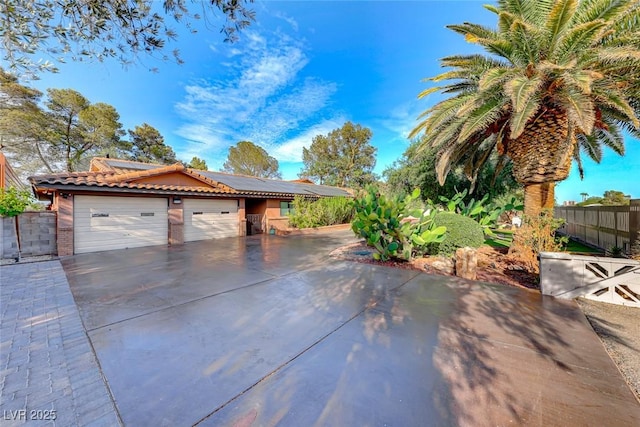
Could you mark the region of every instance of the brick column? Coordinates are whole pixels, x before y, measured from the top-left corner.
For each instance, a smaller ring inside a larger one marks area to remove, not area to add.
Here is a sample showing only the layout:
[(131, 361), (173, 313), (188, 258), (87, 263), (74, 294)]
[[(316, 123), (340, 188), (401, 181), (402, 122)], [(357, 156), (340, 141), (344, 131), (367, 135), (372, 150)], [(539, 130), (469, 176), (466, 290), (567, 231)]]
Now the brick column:
[(180, 245), (184, 243), (184, 210), (183, 205), (184, 199), (181, 199), (181, 203), (174, 203), (173, 197), (169, 197), (169, 207), (168, 211), (169, 223), (169, 245)]
[(246, 236), (247, 234), (247, 224), (246, 215), (245, 200), (247, 199), (241, 198), (243, 199), (239, 199), (238, 208), (239, 233), (239, 236)]
[(69, 256), (74, 254), (73, 211), (73, 195), (69, 195), (65, 198), (60, 195), (60, 193), (56, 193), (57, 204), (57, 250), (59, 256)]

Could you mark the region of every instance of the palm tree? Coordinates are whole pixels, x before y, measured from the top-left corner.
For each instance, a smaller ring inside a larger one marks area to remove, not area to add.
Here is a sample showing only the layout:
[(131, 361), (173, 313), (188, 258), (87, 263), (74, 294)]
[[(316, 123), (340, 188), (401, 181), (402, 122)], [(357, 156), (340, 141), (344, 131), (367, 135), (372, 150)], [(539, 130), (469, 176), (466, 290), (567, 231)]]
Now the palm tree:
[(583, 203), (587, 198), (589, 195), (589, 194), (585, 192), (581, 192), (580, 194), (582, 198)]
[(640, 5), (637, 0), (498, 0), (496, 6), (484, 6), (497, 15), (498, 27), (493, 29), (470, 23), (448, 27), (464, 35), (467, 41), (482, 46), (489, 54), (443, 57), (441, 64), (452, 69), (428, 80), (436, 82), (449, 80), (449, 84), (427, 89), (420, 94), (419, 99), (438, 91), (449, 96), (420, 115), (419, 123), (410, 136), (425, 132), (427, 144), (439, 148), (438, 179), (442, 184), (452, 165), (463, 163), (467, 172), (473, 176), (495, 151), (501, 156), (501, 164), (512, 160), (514, 177), (525, 187), (525, 215), (538, 215), (541, 209), (554, 207), (554, 184), (567, 178), (574, 158), (582, 175), (581, 155), (585, 154), (599, 162), (605, 145), (619, 154), (624, 154), (624, 131), (640, 137)]

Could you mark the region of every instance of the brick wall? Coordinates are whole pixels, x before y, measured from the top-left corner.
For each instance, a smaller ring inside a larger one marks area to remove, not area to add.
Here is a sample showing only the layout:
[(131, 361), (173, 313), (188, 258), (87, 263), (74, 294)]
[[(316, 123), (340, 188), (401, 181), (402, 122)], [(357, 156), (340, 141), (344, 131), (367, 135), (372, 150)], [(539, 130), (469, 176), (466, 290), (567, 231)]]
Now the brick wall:
[[(22, 256), (54, 255), (57, 253), (56, 240), (56, 212), (45, 211), (43, 212), (26, 212), (18, 216), (18, 222), (21, 245), (21, 252)], [(2, 258), (14, 258), (18, 256), (18, 247), (15, 230), (15, 218), (1, 217), (1, 226), (2, 239), (0, 239), (1, 245), (1, 251)]]
[(74, 251), (73, 226), (73, 195), (69, 195), (65, 198), (57, 194), (56, 197), (56, 203), (58, 216), (57, 227), (57, 236), (58, 256), (68, 256), (73, 255)]
[(247, 236), (247, 231), (246, 208), (246, 199), (239, 199), (238, 210), (239, 232), (239, 236)]
[(174, 203), (173, 197), (169, 197), (168, 219), (169, 219), (169, 237), (168, 241), (170, 245), (179, 245), (184, 243), (184, 210), (182, 200), (178, 203)]

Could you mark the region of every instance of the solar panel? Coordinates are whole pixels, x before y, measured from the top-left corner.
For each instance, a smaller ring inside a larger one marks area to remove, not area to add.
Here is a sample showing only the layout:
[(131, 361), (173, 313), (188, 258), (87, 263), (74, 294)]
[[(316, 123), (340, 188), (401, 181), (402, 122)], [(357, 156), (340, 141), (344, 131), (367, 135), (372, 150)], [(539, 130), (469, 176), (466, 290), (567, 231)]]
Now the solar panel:
[(148, 170), (163, 167), (163, 165), (159, 165), (143, 163), (126, 161), (122, 161), (114, 159), (110, 159), (105, 162), (112, 167), (118, 168), (122, 168), (138, 170)]
[(215, 181), (219, 182), (239, 191), (249, 191), (275, 193), (296, 194), (311, 196), (351, 196), (348, 192), (339, 188), (326, 186), (269, 179), (253, 177), (233, 175), (208, 171), (200, 173)]

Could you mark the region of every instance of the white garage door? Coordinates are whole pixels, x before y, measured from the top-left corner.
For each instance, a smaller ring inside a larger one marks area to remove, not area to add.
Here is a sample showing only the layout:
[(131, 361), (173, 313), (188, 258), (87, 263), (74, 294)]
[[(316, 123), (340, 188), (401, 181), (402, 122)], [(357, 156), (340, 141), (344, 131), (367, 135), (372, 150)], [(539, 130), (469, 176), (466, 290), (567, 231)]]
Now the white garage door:
[(166, 198), (111, 197), (107, 196), (74, 196), (74, 252), (79, 253), (167, 244), (168, 240), (168, 203)]
[(238, 236), (239, 232), (237, 200), (217, 200), (195, 199), (184, 199), (184, 242), (218, 238)]

